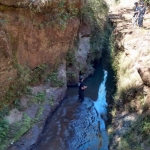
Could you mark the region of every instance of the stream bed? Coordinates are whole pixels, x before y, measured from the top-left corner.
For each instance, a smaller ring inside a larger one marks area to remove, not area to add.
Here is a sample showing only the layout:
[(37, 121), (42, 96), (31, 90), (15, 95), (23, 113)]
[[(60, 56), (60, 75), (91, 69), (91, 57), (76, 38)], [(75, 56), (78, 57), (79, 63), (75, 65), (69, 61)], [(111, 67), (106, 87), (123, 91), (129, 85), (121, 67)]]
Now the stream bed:
[(43, 132), (40, 137), (38, 143), (31, 150), (108, 150), (108, 136), (105, 123), (107, 120), (107, 107), (108, 105), (106, 99), (106, 94), (107, 92), (106, 87), (106, 83), (108, 75), (108, 72), (104, 70), (101, 64), (99, 64), (96, 69), (95, 73), (83, 83), (89, 87), (85, 91), (85, 98), (83, 102), (79, 102), (78, 97), (78, 87), (68, 87), (67, 93), (65, 99), (60, 106), (54, 113), (47, 121), (46, 125)]

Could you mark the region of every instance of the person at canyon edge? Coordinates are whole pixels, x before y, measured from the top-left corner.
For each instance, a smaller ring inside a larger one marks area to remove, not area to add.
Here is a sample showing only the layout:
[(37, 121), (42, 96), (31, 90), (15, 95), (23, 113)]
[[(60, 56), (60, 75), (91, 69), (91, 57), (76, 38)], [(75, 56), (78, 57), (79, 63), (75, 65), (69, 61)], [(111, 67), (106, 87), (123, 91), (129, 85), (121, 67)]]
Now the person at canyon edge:
[(135, 2), (134, 5), (135, 5), (134, 10), (134, 14), (132, 20), (133, 27), (135, 27), (136, 23), (138, 26), (138, 20), (140, 7), (138, 6), (138, 2)]
[(84, 91), (87, 87), (88, 86), (84, 86), (83, 81), (84, 81), (84, 77), (82, 76), (80, 76), (79, 79), (78, 85), (79, 89), (78, 93), (79, 91), (79, 94), (78, 101), (79, 99), (81, 103), (82, 102), (84, 101)]
[(143, 20), (145, 16), (146, 12), (146, 7), (144, 6), (144, 2), (142, 2), (141, 1), (140, 5), (139, 9), (140, 7), (139, 12), (139, 16), (138, 23), (139, 27), (143, 27)]

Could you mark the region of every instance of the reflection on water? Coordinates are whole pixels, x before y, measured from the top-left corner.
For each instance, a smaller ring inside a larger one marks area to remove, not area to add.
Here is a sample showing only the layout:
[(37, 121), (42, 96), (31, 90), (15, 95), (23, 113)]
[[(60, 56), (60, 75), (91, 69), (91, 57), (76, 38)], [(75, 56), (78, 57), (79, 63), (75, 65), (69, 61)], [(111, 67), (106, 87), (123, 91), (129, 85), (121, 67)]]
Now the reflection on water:
[(88, 150), (99, 150), (101, 145), (100, 134), (98, 123), (98, 118), (97, 113), (94, 107), (93, 102), (91, 99), (87, 98), (86, 97), (82, 104), (77, 99), (79, 98), (76, 96), (69, 99), (66, 99), (59, 109), (57, 111), (48, 122), (42, 135), (38, 143), (32, 150)]
[(102, 83), (101, 83), (99, 88), (97, 101), (94, 102), (94, 106), (98, 114), (100, 123), (100, 129), (102, 137), (102, 145), (101, 150), (108, 150), (108, 136), (105, 125), (105, 120), (107, 120), (107, 107), (108, 105), (106, 101), (106, 85), (107, 75), (107, 71), (104, 71), (104, 78)]
[[(107, 119), (106, 112), (106, 105), (107, 107), (106, 98), (106, 91), (105, 84), (107, 77), (107, 72), (102, 70), (101, 66), (95, 73), (92, 78), (91, 78), (84, 83), (89, 86), (88, 87), (89, 92), (84, 94), (87, 96), (87, 94), (90, 98), (85, 98), (85, 99), (81, 104), (78, 100), (77, 91), (77, 87), (76, 89), (74, 88), (70, 90), (69, 97), (71, 98), (68, 98), (62, 103), (60, 107), (53, 115), (48, 121), (46, 126), (36, 146), (31, 149), (34, 150), (101, 150), (108, 150), (108, 137), (107, 132), (105, 129), (105, 124), (104, 119)], [(91, 97), (95, 99), (95, 103), (94, 101), (90, 99)], [(71, 97), (73, 93), (77, 96), (75, 96)]]
[[(95, 101), (96, 99), (97, 101), (99, 87), (101, 82), (103, 81), (104, 73), (103, 69), (102, 64), (99, 64), (95, 69), (95, 71), (93, 75), (88, 78), (88, 79), (84, 81), (84, 85), (88, 86), (87, 87), (87, 89), (85, 91), (85, 96), (90, 98), (91, 99)], [(67, 90), (67, 97), (74, 97), (72, 96), (78, 95), (78, 87), (69, 87)]]

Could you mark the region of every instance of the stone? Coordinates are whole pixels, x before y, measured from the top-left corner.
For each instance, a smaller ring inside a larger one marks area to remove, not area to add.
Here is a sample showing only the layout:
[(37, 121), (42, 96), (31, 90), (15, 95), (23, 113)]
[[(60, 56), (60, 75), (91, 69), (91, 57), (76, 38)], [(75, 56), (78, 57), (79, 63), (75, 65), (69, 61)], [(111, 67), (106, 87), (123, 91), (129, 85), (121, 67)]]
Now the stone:
[(144, 84), (150, 87), (150, 68), (140, 68), (139, 67), (138, 72)]
[(6, 116), (5, 119), (11, 124), (15, 123), (16, 122), (21, 121), (23, 116), (23, 112), (19, 111), (15, 108), (16, 109), (12, 109), (10, 112), (10, 115)]
[[(79, 26), (81, 21), (76, 17), (66, 21), (66, 25), (64, 29), (57, 22), (52, 25), (50, 18), (51, 12), (43, 13), (36, 13), (33, 15), (31, 14), (33, 13), (29, 8), (25, 9), (23, 8), (32, 2), (29, 0), (24, 1), (22, 0), (7, 0), (9, 1), (0, 0), (1, 5), (0, 6), (2, 10), (0, 14), (0, 46), (0, 101), (5, 95), (12, 84), (17, 81), (18, 77), (17, 66), (25, 66), (32, 70), (41, 65), (45, 63), (48, 67), (49, 72), (58, 64), (62, 63), (65, 59), (66, 54), (71, 44), (74, 40), (77, 35)], [(81, 0), (76, 0), (75, 3), (76, 5), (73, 7), (81, 7)], [(33, 2), (37, 3), (42, 1), (36, 0)], [(72, 1), (68, 1), (68, 4), (72, 3)], [(17, 6), (15, 7), (9, 7), (11, 6)], [(22, 7), (18, 9), (16, 7)], [(46, 8), (50, 11), (51, 9)], [(51, 6), (52, 8), (55, 4)], [(20, 5), (17, 4), (20, 3)], [(46, 9), (43, 10), (46, 11)]]

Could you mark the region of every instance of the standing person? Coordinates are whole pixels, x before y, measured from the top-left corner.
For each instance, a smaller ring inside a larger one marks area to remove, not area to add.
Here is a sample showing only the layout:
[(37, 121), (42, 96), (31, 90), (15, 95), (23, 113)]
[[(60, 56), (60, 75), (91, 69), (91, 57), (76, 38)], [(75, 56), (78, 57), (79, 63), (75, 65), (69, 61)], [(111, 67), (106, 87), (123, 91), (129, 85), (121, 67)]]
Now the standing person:
[(80, 102), (84, 101), (84, 90), (88, 87), (83, 85), (84, 78), (85, 77), (81, 76), (80, 75), (78, 85), (79, 89), (78, 93), (79, 91), (79, 98), (77, 98), (81, 101)]
[(134, 5), (135, 5), (134, 10), (134, 14), (132, 20), (133, 27), (135, 27), (136, 24), (138, 24), (138, 19), (140, 8), (138, 5), (138, 2), (135, 2)]
[(146, 7), (144, 6), (144, 2), (141, 2), (140, 5), (139, 16), (138, 23), (139, 27), (142, 27), (143, 25), (143, 18), (145, 17), (146, 11)]

